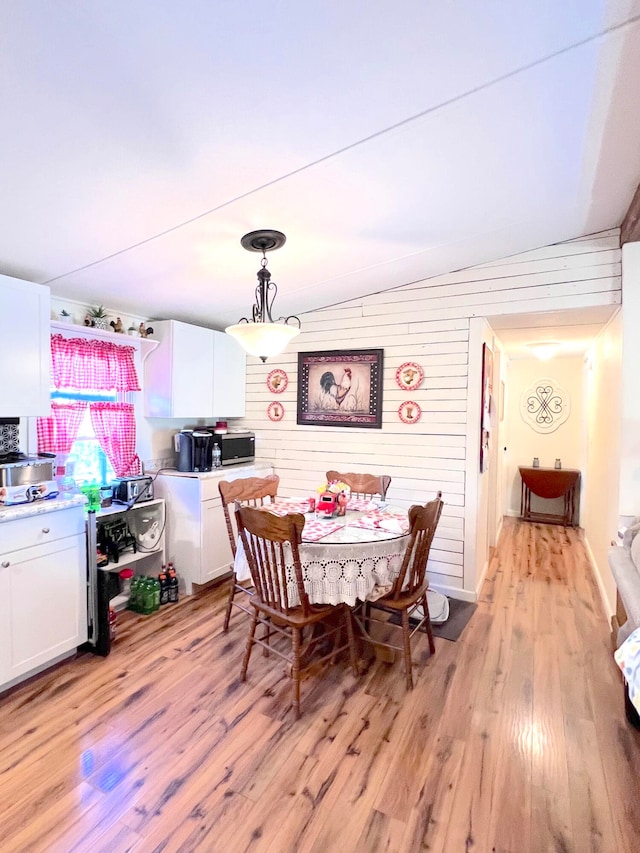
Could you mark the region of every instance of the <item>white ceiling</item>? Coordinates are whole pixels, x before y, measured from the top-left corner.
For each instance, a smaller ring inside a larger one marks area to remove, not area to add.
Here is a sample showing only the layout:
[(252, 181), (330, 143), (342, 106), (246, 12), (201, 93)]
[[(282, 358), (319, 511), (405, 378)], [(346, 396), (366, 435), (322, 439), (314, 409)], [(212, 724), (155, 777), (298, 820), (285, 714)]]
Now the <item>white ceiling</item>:
[(3, 5), (0, 59), (0, 175), (3, 203), (0, 209), (0, 271), (51, 285), (54, 294), (152, 317), (172, 317), (221, 327), (250, 311), (259, 257), (240, 248), (240, 236), (259, 227), (285, 231), (288, 243), (270, 258), (269, 268), (280, 288), (275, 313), (297, 313), (620, 224), (640, 177), (640, 0), (487, 0), (368, 2), (289, 0), (267, 4), (253, 0), (108, 0), (26, 0)]
[(608, 321), (619, 310), (619, 306), (599, 306), (580, 309), (573, 309), (551, 312), (539, 312), (534, 314), (502, 315), (489, 317), (488, 320), (509, 358), (518, 359), (536, 357), (534, 347), (541, 344), (557, 344), (557, 357), (584, 355)]

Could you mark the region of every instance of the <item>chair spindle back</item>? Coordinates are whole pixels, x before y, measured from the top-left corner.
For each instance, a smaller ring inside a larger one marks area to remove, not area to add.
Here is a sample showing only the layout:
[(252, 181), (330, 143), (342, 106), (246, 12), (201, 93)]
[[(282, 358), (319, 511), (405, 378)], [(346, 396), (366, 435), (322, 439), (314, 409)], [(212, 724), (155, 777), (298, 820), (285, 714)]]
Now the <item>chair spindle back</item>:
[(290, 514), (280, 517), (266, 511), (236, 504), (236, 520), (249, 566), (255, 590), (262, 602), (276, 611), (286, 614), (290, 611), (288, 584), (288, 578), (292, 567), (303, 616), (307, 616), (311, 609), (304, 585), (298, 547), (305, 522), (304, 516), (298, 513)]
[(234, 528), (229, 508), (237, 502), (255, 507), (263, 505), (267, 502), (273, 503), (277, 495), (279, 483), (279, 476), (273, 474), (263, 478), (254, 477), (244, 478), (229, 481), (221, 480), (218, 485), (228, 534), (233, 556), (235, 558), (236, 550), (237, 534)]
[(410, 595), (417, 591), (424, 583), (428, 559), (431, 546), (444, 504), (441, 498), (442, 493), (438, 491), (438, 497), (423, 506), (417, 505), (412, 506), (409, 511), (410, 531), (410, 538), (404, 556), (400, 572), (394, 583), (392, 597), (396, 600), (402, 596)]
[(331, 470), (326, 472), (327, 482), (338, 481), (343, 482), (349, 486), (354, 497), (367, 497), (371, 498), (378, 495), (385, 501), (387, 491), (391, 482), (391, 478), (388, 474), (379, 476), (375, 475), (351, 473), (342, 474), (336, 471)]

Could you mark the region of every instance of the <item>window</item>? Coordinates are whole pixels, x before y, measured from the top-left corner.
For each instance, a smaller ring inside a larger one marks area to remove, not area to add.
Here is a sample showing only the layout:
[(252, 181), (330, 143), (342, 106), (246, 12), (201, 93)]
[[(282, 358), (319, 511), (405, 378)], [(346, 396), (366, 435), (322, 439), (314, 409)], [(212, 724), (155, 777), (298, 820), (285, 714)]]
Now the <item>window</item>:
[[(89, 409), (87, 406), (77, 435), (66, 461), (66, 472), (75, 479), (77, 483), (89, 482), (110, 483), (116, 475), (95, 433), (92, 422)], [(118, 398), (117, 392), (102, 391), (94, 392), (87, 391), (82, 393), (69, 391), (52, 390), (51, 399), (60, 403), (79, 401), (91, 402), (104, 401), (116, 402)]]
[(135, 476), (140, 473), (141, 463), (136, 451), (136, 430), (134, 404), (127, 401), (128, 394), (140, 390), (134, 362), (134, 348), (99, 339), (69, 338), (54, 333), (51, 337), (52, 369), (51, 416), (36, 418), (38, 452), (51, 452), (57, 454), (59, 466), (70, 461), (74, 467), (73, 475), (78, 481), (109, 482), (113, 477)]

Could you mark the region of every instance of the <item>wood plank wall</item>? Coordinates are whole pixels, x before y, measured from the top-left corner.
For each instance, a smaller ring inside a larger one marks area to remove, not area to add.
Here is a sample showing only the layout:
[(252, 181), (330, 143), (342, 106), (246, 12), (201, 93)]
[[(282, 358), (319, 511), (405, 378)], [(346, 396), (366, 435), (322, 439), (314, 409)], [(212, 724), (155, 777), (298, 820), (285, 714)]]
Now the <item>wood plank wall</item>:
[[(466, 417), (479, 417), (480, 400), (467, 400), (468, 359), (482, 356), (468, 351), (470, 317), (619, 304), (621, 299), (621, 264), (619, 228), (428, 279), (302, 315), (302, 332), (283, 355), (263, 363), (248, 357), (246, 418), (234, 426), (245, 425), (256, 432), (257, 457), (273, 461), (285, 494), (312, 495), (328, 469), (392, 475), (388, 497), (393, 504), (405, 507), (432, 499), (441, 488), (446, 504), (431, 553), (429, 571), (433, 587), (448, 591), (458, 589), (474, 593), (469, 567), (465, 584), (464, 559), (465, 456), (478, 450), (466, 447)], [(301, 351), (375, 347), (384, 348), (383, 425), (381, 430), (300, 426), (296, 424), (297, 352)], [(419, 390), (403, 392), (394, 381), (397, 367), (407, 360), (419, 362), (426, 376)], [(408, 398), (417, 401), (423, 411), (419, 423), (407, 426), (398, 419), (398, 406)], [(266, 376), (275, 366), (286, 370), (290, 383), (284, 392), (275, 396), (266, 387)], [(284, 420), (273, 424), (267, 417), (267, 405), (276, 399), (285, 406)]]

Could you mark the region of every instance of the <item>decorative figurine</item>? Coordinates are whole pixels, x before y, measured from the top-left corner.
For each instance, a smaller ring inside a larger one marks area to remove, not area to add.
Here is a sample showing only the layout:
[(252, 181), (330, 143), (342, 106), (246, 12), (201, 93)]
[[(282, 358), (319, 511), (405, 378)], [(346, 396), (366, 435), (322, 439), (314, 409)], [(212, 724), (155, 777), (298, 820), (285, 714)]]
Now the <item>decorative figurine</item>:
[(154, 330), (152, 327), (145, 327), (144, 322), (141, 322), (138, 328), (139, 333), (140, 337), (145, 338), (153, 334)]
[(316, 510), (319, 516), (332, 517), (336, 511), (337, 505), (337, 495), (329, 490), (320, 495), (316, 505)]
[(109, 325), (113, 328), (114, 332), (123, 334), (124, 330), (121, 318), (117, 316), (116, 321), (110, 321)]
[(340, 516), (345, 516), (346, 512), (346, 509), (349, 499), (345, 492), (343, 490), (338, 494), (337, 499), (338, 508), (337, 515)]

